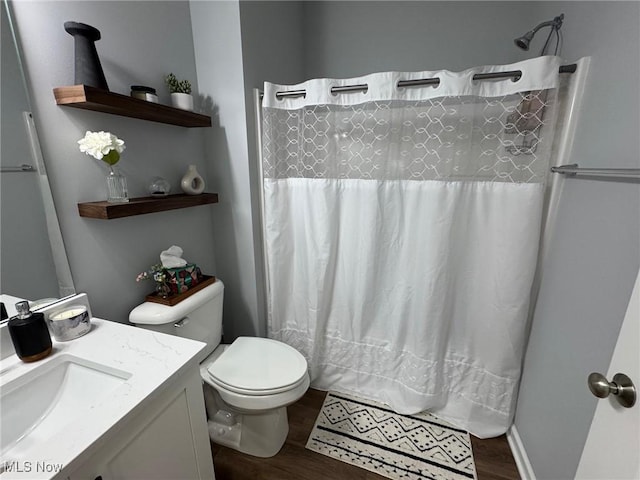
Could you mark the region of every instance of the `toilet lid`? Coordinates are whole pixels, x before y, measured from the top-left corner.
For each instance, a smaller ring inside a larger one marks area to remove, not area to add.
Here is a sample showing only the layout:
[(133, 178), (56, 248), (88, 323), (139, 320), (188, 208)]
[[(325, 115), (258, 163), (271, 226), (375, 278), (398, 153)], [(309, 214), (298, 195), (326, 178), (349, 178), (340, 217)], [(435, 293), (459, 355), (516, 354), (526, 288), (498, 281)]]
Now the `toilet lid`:
[(298, 351), (286, 344), (275, 340), (255, 337), (239, 337), (206, 369), (211, 380), (232, 391), (245, 394), (262, 395), (285, 391), (299, 384), (304, 378), (307, 373), (307, 361)]

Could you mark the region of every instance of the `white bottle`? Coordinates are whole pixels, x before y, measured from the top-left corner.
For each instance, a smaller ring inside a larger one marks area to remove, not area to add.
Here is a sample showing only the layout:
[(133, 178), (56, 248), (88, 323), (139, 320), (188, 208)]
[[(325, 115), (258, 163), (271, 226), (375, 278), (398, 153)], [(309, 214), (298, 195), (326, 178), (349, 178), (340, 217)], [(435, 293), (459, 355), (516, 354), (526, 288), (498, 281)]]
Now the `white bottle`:
[(181, 181), (181, 187), (183, 191), (187, 194), (192, 195), (196, 195), (200, 194), (204, 191), (205, 185), (204, 181), (202, 177), (197, 171), (195, 165), (189, 165), (187, 171), (183, 177)]

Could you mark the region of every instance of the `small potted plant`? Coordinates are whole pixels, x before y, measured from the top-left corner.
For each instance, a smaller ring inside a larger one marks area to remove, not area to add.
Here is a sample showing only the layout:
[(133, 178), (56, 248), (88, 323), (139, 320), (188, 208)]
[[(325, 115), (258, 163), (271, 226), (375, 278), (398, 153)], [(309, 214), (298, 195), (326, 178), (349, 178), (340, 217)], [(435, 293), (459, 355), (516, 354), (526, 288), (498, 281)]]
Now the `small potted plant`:
[(188, 80), (178, 80), (174, 74), (170, 73), (164, 78), (169, 90), (173, 107), (185, 110), (192, 111), (194, 107), (193, 98), (191, 94), (192, 89), (191, 84)]

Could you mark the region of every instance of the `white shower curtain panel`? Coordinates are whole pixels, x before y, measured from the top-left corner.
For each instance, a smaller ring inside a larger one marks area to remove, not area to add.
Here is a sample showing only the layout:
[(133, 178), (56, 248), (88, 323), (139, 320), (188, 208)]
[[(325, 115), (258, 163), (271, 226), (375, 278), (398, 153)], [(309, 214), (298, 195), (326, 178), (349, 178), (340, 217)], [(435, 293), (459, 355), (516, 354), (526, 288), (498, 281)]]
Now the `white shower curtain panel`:
[[(265, 243), (267, 267), (269, 336), (292, 345), (305, 355), (309, 363), (313, 387), (350, 393), (389, 404), (398, 413), (411, 414), (427, 410), (483, 438), (503, 434), (511, 423), (521, 369), (529, 300), (536, 264), (555, 115), (553, 109), (558, 83), (559, 58), (543, 57), (511, 65), (480, 67), (461, 72), (386, 72), (353, 79), (315, 79), (293, 87), (265, 83), (263, 106), (263, 187)], [(520, 80), (472, 80), (473, 74), (521, 70)], [(440, 78), (439, 86), (397, 88), (398, 80)], [(331, 87), (366, 83), (367, 92), (331, 93)], [(277, 91), (305, 90), (305, 96), (278, 98)]]

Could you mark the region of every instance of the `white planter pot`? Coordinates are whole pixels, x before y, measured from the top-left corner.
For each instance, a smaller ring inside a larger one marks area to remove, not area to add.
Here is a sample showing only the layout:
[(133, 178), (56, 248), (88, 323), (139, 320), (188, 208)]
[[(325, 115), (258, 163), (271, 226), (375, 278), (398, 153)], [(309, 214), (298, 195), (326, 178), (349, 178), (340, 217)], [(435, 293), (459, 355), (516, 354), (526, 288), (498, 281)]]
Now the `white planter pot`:
[(194, 107), (194, 103), (193, 98), (191, 94), (179, 93), (171, 93), (171, 99), (173, 107), (185, 110), (192, 111)]

